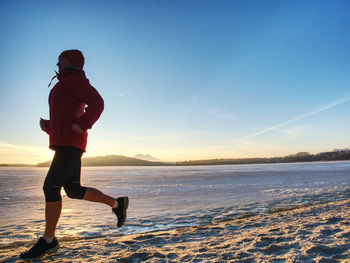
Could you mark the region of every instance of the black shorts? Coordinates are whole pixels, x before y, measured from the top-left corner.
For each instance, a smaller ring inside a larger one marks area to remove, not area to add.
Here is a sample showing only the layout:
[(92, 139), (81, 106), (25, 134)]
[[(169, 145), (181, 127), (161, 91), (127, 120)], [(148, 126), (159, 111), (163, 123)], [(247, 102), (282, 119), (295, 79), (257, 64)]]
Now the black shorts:
[(86, 187), (81, 186), (80, 178), (81, 170), (81, 158), (83, 151), (75, 147), (65, 146), (55, 146), (55, 154), (53, 159), (49, 170), (44, 183), (43, 188), (46, 202), (55, 202), (61, 200), (61, 188), (63, 187), (68, 197), (76, 199), (83, 199), (86, 191)]

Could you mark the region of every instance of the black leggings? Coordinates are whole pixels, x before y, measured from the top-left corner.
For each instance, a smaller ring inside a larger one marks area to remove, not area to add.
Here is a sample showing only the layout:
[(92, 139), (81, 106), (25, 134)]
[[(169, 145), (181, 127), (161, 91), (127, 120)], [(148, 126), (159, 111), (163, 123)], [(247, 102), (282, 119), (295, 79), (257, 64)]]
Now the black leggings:
[(61, 200), (61, 196), (60, 192), (62, 187), (63, 187), (66, 193), (69, 198), (78, 199), (83, 199), (87, 188), (82, 186), (80, 182), (81, 162), (82, 150), (74, 147), (62, 146), (55, 146), (55, 154), (49, 170), (44, 183), (43, 188), (46, 202), (55, 202)]

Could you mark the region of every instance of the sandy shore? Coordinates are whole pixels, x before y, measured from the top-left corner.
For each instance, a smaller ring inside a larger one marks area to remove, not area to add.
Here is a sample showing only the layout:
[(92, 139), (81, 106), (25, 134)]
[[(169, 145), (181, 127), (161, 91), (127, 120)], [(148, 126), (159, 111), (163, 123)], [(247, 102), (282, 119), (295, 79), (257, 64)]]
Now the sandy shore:
[[(232, 221), (222, 222), (205, 226), (197, 226), (166, 231), (161, 231), (149, 233), (119, 237), (101, 238), (61, 242), (61, 249), (55, 254), (46, 258), (41, 262), (350, 262), (350, 200), (346, 200), (303, 208), (286, 211), (274, 211), (269, 214), (237, 219)], [(17, 248), (5, 249), (0, 250), (0, 262), (22, 262), (18, 258), (18, 254), (26, 249), (22, 246)]]

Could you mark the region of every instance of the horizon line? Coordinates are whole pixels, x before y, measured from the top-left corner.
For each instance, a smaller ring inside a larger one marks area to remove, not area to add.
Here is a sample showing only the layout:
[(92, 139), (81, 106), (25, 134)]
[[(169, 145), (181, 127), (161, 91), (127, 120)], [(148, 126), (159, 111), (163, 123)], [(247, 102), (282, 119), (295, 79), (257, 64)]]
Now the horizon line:
[[(150, 161), (127, 156), (118, 154), (111, 154), (95, 156), (88, 157), (84, 157), (81, 159), (111, 156), (120, 156), (134, 159), (139, 160), (147, 161), (148, 162), (173, 163), (180, 162), (193, 161), (214, 160), (219, 160), (217, 159), (224, 160), (228, 159), (226, 160), (233, 159), (231, 160), (244, 159), (248, 159), (263, 158), (268, 159), (266, 158), (271, 158), (286, 157), (298, 154), (299, 153), (307, 153), (311, 155), (322, 153), (332, 152), (339, 151), (350, 151), (350, 148), (344, 148), (340, 149), (334, 149), (331, 151), (327, 151), (315, 153), (312, 153), (304, 151), (298, 152), (294, 154), (285, 155), (281, 156), (277, 156), (267, 157), (268, 156), (262, 157), (248, 157), (224, 158), (216, 157), (218, 158), (202, 159), (194, 159), (183, 161), (178, 161), (180, 160), (174, 161), (164, 161), (160, 160), (156, 161)], [(0, 167), (11, 166), (11, 165), (24, 166), (33, 166), (44, 163), (49, 162), (51, 162), (51, 160), (47, 160), (49, 161), (44, 161), (36, 163), (0, 163)]]

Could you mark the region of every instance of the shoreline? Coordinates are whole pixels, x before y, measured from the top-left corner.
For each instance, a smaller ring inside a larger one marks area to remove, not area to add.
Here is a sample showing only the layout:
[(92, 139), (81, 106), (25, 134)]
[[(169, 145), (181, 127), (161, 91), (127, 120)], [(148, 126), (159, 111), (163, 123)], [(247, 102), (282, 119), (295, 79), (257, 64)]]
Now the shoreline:
[[(279, 211), (202, 226), (197, 226), (116, 237), (93, 238), (84, 240), (64, 241), (60, 242), (61, 249), (55, 254), (46, 258), (41, 262), (193, 262), (268, 262), (272, 261), (293, 262), (350, 262), (350, 199), (283, 211)], [(0, 262), (24, 262), (18, 259), (18, 255), (28, 248), (22, 246), (14, 248), (0, 250)]]

